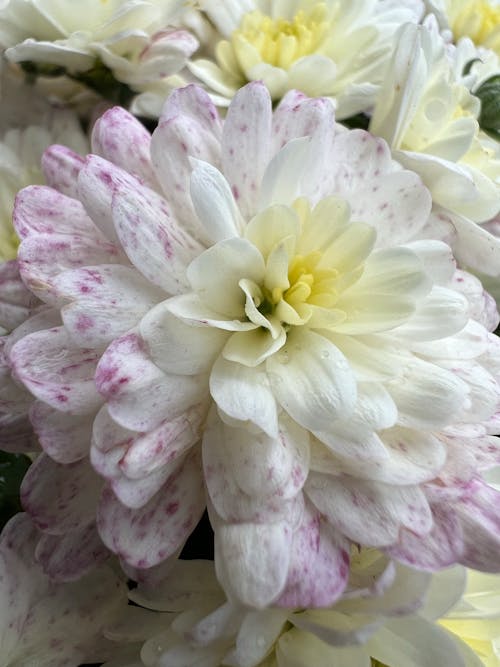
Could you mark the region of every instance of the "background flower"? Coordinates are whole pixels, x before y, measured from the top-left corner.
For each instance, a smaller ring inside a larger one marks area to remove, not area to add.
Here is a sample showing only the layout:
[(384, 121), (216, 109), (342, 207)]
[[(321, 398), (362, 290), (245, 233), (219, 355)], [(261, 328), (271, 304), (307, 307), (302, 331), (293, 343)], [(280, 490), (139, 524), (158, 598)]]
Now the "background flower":
[(288, 90), (297, 89), (310, 96), (329, 96), (335, 99), (338, 117), (342, 118), (370, 108), (378, 84), (382, 81), (384, 64), (391, 49), (391, 33), (399, 23), (410, 20), (419, 21), (421, 10), (419, 3), (398, 3), (364, 1), (354, 2), (316, 2), (312, 0), (278, 3), (249, 0), (245, 2), (204, 0), (199, 6), (220, 32), (211, 45), (214, 54), (209, 58), (194, 60), (189, 63), (190, 70), (213, 91), (213, 99), (220, 105), (227, 105), (239, 87), (250, 81), (263, 80), (274, 100), (280, 100)]

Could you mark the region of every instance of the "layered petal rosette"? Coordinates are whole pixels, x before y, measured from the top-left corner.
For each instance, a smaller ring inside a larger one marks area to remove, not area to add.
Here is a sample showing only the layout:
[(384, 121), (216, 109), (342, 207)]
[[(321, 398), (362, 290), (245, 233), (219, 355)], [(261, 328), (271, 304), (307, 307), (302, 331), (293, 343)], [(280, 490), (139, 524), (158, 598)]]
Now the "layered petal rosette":
[(310, 0), (275, 2), (271, 0), (202, 0), (200, 7), (219, 32), (204, 46), (209, 57), (191, 60), (188, 65), (192, 72), (212, 91), (214, 100), (222, 106), (226, 106), (240, 87), (250, 81), (263, 80), (274, 100), (280, 100), (288, 90), (297, 89), (311, 96), (328, 96), (335, 100), (338, 118), (343, 118), (368, 109), (381, 82), (387, 59), (390, 55), (394, 29), (402, 23), (409, 21), (418, 22), (423, 11), (423, 4), (418, 1), (398, 3), (368, 0), (334, 2)]
[(419, 174), (431, 192), (435, 204), (443, 207), (442, 216), (448, 217), (455, 230), (456, 236), (453, 246), (456, 257), (466, 265), (490, 275), (499, 275), (500, 246), (497, 238), (482, 224), (495, 218), (499, 214), (500, 200), (500, 144), (495, 136), (489, 136), (479, 125), (481, 100), (468, 89), (469, 84), (475, 93), (489, 66), (472, 68), (472, 73), (467, 79), (463, 76), (471, 62), (482, 59), (484, 54), (471, 51), (466, 44), (461, 44), (459, 49), (448, 48), (440, 35), (428, 27), (408, 24), (401, 28), (396, 38), (395, 51), (386, 73), (386, 77), (378, 95), (369, 127), (370, 131), (386, 140), (390, 145), (396, 160)]
[[(86, 438), (92, 429), (91, 464), (106, 481), (96, 510), (100, 537), (131, 569), (153, 568), (178, 552), (208, 503), (215, 534), (215, 571), (231, 600), (255, 607), (329, 607), (340, 597), (348, 582), (351, 543), (390, 550), (391, 556), (417, 569), (433, 570), (458, 561), (485, 570), (497, 570), (500, 523), (491, 510), (499, 494), (482, 479), (481, 471), (499, 462), (500, 447), (489, 433), (497, 431), (499, 347), (491, 332), (498, 322), (497, 308), (476, 279), (458, 270), (449, 246), (434, 239), (441, 221), (431, 213), (431, 197), (418, 176), (395, 163), (385, 142), (361, 130), (349, 131), (335, 124), (331, 102), (290, 92), (274, 112), (266, 86), (253, 82), (236, 94), (223, 123), (206, 93), (193, 85), (171, 94), (153, 138), (121, 108), (108, 111), (94, 128), (93, 148), (70, 195), (58, 191), (66, 171), (52, 172), (51, 187), (31, 187), (18, 194), (14, 223), (22, 240), (18, 261), (25, 285), (59, 313), (62, 321), (24, 336), (8, 352), (16, 377), (37, 397), (32, 419), (46, 453), (32, 468), (23, 489), (26, 506), (57, 537), (70, 526), (91, 526), (100, 484), (88, 463)], [(78, 426), (80, 438), (69, 462), (60, 437)], [(50, 480), (59, 478), (63, 501)]]
[[(464, 588), (462, 567), (434, 576), (395, 565), (376, 550), (357, 553), (352, 569), (348, 592), (342, 601), (327, 610), (270, 608), (263, 610), (250, 610), (225, 599), (216, 579), (212, 563), (204, 561), (178, 561), (168, 576), (154, 586), (140, 584), (129, 596), (138, 606), (125, 608), (123, 617), (106, 631), (122, 650), (129, 646), (128, 662), (117, 660), (108, 666), (125, 667), (132, 664), (159, 667), (163, 665), (189, 667), (202, 664), (208, 667), (309, 667), (313, 665), (354, 665), (364, 667), (383, 664), (392, 667), (417, 667), (436, 664), (452, 667), (479, 667), (480, 663), (466, 646), (456, 641), (433, 622), (436, 616), (449, 609)], [(140, 634), (147, 639), (139, 656), (130, 643)]]

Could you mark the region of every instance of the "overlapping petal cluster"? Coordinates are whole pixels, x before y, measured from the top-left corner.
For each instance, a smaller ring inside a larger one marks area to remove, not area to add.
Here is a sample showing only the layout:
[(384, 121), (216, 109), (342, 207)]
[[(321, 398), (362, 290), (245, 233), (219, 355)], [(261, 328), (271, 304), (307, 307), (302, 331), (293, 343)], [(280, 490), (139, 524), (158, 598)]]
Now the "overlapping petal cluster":
[[(383, 664), (405, 667), (432, 664), (454, 667), (481, 667), (472, 652), (432, 622), (434, 617), (445, 612), (461, 593), (464, 579), (462, 568), (456, 568), (434, 577), (398, 566), (376, 551), (360, 551), (354, 560), (348, 591), (343, 600), (330, 609), (281, 609), (251, 610), (226, 600), (215, 577), (212, 563), (201, 561), (178, 561), (169, 574), (159, 585), (141, 584), (129, 595), (142, 609), (125, 610), (122, 618), (106, 632), (124, 647), (129, 647), (128, 662), (117, 661), (112, 663), (115, 667), (138, 663), (150, 667), (191, 667), (201, 664), (211, 667), (302, 667), (343, 664), (361, 667)], [(139, 657), (130, 643), (140, 633), (147, 638)]]
[(91, 574), (72, 584), (55, 584), (45, 575), (36, 559), (37, 530), (26, 514), (18, 514), (4, 527), (0, 541), (0, 588), (3, 604), (0, 622), (1, 651), (1, 664), (6, 667), (36, 666), (65, 667), (104, 658), (116, 654), (116, 647), (106, 641), (102, 634), (102, 628), (113, 621), (126, 602), (127, 596), (125, 582), (107, 566), (97, 569)]
[[(99, 538), (121, 558), (128, 572), (154, 568), (178, 553), (208, 503), (215, 539), (217, 577), (232, 600), (255, 607), (330, 607), (348, 586), (351, 543), (384, 549), (396, 559), (418, 569), (433, 570), (458, 561), (489, 572), (497, 570), (500, 526), (492, 510), (499, 493), (482, 479), (481, 472), (500, 460), (500, 449), (495, 438), (499, 400), (499, 345), (491, 332), (499, 322), (495, 306), (476, 279), (457, 268), (449, 246), (438, 240), (439, 220), (431, 211), (431, 196), (417, 175), (396, 164), (386, 143), (361, 130), (349, 131), (334, 123), (332, 103), (290, 92), (273, 113), (266, 86), (254, 82), (238, 92), (222, 122), (207, 94), (193, 85), (172, 94), (152, 138), (134, 118), (119, 108), (108, 111), (94, 126), (92, 154), (84, 163), (60, 147), (50, 148), (44, 161), (49, 187), (34, 186), (19, 193), (13, 220), (21, 240), (18, 263), (24, 283), (47, 306), (7, 340), (7, 359), (14, 375), (36, 398), (29, 413), (45, 453), (36, 459), (23, 484), (23, 504), (46, 535), (38, 554), (53, 576), (70, 580), (106, 555)], [(68, 164), (77, 178), (67, 180)]]
[[(370, 121), (370, 130), (388, 141), (393, 149), (395, 158), (407, 167), (419, 173), (433, 195), (433, 201), (453, 213), (452, 220), (462, 237), (469, 236), (470, 220), (480, 223), (493, 219), (499, 213), (500, 155), (497, 141), (480, 129), (478, 121), (481, 105), (480, 100), (469, 91), (462, 70), (467, 64), (483, 57), (480, 53), (472, 54), (466, 43), (455, 49), (448, 49), (437, 32), (433, 32), (427, 27), (407, 24), (400, 30), (394, 53)], [(480, 264), (488, 246), (495, 249), (488, 267), (482, 267), (485, 272), (496, 275), (498, 271), (498, 243), (495, 238), (486, 234), (481, 252), (469, 253), (458, 245), (454, 248), (459, 259), (470, 265)], [(480, 69), (468, 83), (475, 89), (482, 76)]]
[[(85, 74), (101, 63), (112, 72), (114, 78), (147, 95), (158, 94), (165, 96), (168, 90), (167, 78), (177, 74), (185, 65), (187, 59), (198, 47), (198, 40), (191, 32), (182, 27), (181, 17), (185, 4), (179, 0), (85, 0), (74, 5), (70, 3), (55, 3), (50, 0), (40, 2), (21, 0), (8, 0), (0, 10), (0, 43), (5, 50), (5, 56), (12, 62), (29, 63), (43, 73), (53, 71), (55, 66), (86, 83)], [(138, 100), (139, 105), (148, 108), (147, 104)]]

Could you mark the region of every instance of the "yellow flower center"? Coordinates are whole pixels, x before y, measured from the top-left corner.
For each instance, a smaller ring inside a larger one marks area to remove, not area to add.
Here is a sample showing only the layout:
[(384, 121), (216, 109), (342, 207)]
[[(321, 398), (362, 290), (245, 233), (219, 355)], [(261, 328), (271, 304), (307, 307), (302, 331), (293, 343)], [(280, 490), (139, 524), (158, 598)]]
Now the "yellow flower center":
[(476, 45), (484, 46), (496, 51), (500, 56), (500, 5), (484, 0), (452, 0), (450, 10), (450, 24), (456, 40), (464, 36), (470, 37)]
[(244, 15), (240, 28), (234, 31), (231, 37), (232, 44), (237, 54), (241, 51), (241, 44), (250, 45), (259, 53), (261, 60), (271, 65), (287, 69), (297, 60), (302, 57), (316, 52), (321, 44), (328, 30), (327, 11), (324, 3), (316, 3), (308, 13), (301, 9), (290, 22), (282, 18), (274, 19), (257, 10)]

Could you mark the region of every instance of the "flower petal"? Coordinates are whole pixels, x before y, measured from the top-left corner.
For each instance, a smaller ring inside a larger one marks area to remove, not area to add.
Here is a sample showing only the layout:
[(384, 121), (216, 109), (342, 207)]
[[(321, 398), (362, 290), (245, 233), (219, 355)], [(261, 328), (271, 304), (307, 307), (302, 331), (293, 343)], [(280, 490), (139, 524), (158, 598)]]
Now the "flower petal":
[(91, 140), (92, 144), (92, 152), (128, 171), (154, 189), (158, 187), (151, 163), (150, 152), (151, 136), (144, 126), (131, 114), (121, 107), (113, 107), (98, 118), (93, 127)]
[(291, 558), (285, 587), (275, 605), (287, 608), (307, 608), (330, 607), (342, 594), (347, 584), (349, 573), (349, 542), (324, 521), (319, 512), (312, 508), (304, 513), (300, 524), (293, 533), (291, 549)]
[(199, 463), (195, 457), (189, 457), (167, 485), (144, 506), (138, 509), (130, 509), (121, 504), (109, 489), (104, 490), (98, 512), (98, 527), (100, 535), (106, 545), (127, 563), (137, 568), (149, 568), (161, 562), (180, 548), (196, 525), (205, 507), (205, 500), (201, 473)]
[(100, 405), (102, 401), (94, 385), (94, 376), (96, 365), (100, 355), (93, 350), (83, 349), (74, 344), (63, 327), (57, 327), (36, 332), (24, 337), (14, 345), (10, 353), (10, 357), (14, 373), (33, 394), (37, 398), (59, 411), (79, 415), (84, 415), (94, 412)]
[(240, 210), (247, 219), (255, 213), (256, 205), (255, 194), (260, 187), (264, 172), (268, 162), (272, 116), (271, 99), (265, 86), (260, 82), (253, 82), (239, 90), (232, 100), (224, 124), (222, 139), (222, 168), (229, 181), (233, 193)]
[(62, 465), (54, 462), (46, 454), (41, 454), (28, 470), (21, 487), (21, 497), (23, 505), (39, 528), (53, 535), (63, 535), (68, 531), (86, 526), (95, 516), (97, 501), (102, 482), (85, 460), (67, 465)]
[(204, 377), (179, 375), (166, 375), (151, 361), (145, 347), (144, 341), (135, 333), (129, 333), (113, 342), (102, 356), (96, 370), (95, 381), (98, 390), (107, 400), (110, 414), (121, 426), (132, 430), (145, 432), (157, 427), (164, 419), (172, 419), (191, 407), (201, 402), (206, 395), (207, 390)]
[(61, 412), (40, 401), (35, 401), (30, 410), (30, 418), (41, 445), (44, 450), (52, 459), (58, 463), (66, 464), (73, 463), (82, 459), (89, 454), (92, 429), (93, 415), (78, 416)]
[(326, 429), (336, 416), (346, 416), (354, 409), (356, 398), (356, 385), (354, 376), (344, 356), (329, 340), (311, 331), (292, 331), (288, 336), (286, 346), (277, 354), (267, 359), (266, 364), (268, 376), (272, 389), (279, 403), (299, 424), (308, 429)]
[(65, 146), (55, 144), (48, 147), (45, 151), (42, 157), (42, 167), (47, 185), (70, 197), (76, 198), (77, 194), (77, 189), (76, 185), (79, 173), (85, 163), (84, 158)]
[(113, 191), (112, 206), (112, 213), (116, 231), (129, 258), (139, 271), (152, 283), (160, 287), (170, 294), (182, 293), (187, 285), (185, 274), (188, 265), (204, 248), (182, 229), (172, 214), (166, 201), (137, 182), (137, 184), (128, 185), (116, 184)]
[(215, 531), (215, 563), (217, 576), (229, 596), (238, 600), (243, 604), (260, 609), (270, 605), (280, 595), (284, 588), (290, 561), (291, 530), (285, 521), (272, 524), (258, 524), (246, 523), (222, 525)]
[(278, 427), (276, 403), (263, 368), (256, 369), (247, 367), (237, 363), (233, 363), (219, 356), (213, 367), (210, 377), (210, 392), (217, 405), (230, 417), (241, 422), (249, 422), (256, 425), (271, 437), (277, 437)]
[(152, 360), (165, 372), (190, 375), (208, 371), (219, 353), (227, 337), (225, 333), (219, 329), (212, 327), (199, 327), (188, 324), (173, 315), (168, 309), (169, 300), (152, 308), (142, 320), (140, 324), (140, 331), (150, 351)]

